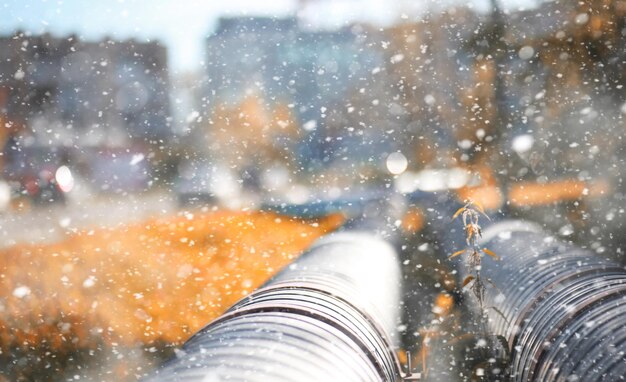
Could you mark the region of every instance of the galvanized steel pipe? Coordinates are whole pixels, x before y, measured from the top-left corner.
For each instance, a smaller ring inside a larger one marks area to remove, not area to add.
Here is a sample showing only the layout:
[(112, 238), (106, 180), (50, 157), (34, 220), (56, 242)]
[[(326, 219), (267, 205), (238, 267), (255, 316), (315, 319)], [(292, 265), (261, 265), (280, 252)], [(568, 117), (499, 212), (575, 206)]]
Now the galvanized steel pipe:
[(520, 221), (504, 221), (490, 226), (484, 230), (480, 247), (486, 247), (503, 257), (499, 262), (484, 260), (480, 271), (482, 278), (491, 280), (497, 288), (486, 285), (485, 306), (498, 309), (488, 309), (489, 330), (507, 339), (511, 352), (511, 378), (516, 381), (600, 381), (621, 380), (626, 377), (626, 271), (621, 267), (590, 252), (565, 243), (544, 232), (536, 225)]
[(351, 232), (338, 232), (318, 240), (309, 250), (260, 289), (238, 303), (187, 341), (177, 356), (158, 371), (151, 380), (198, 381), (392, 381), (399, 379), (399, 367), (394, 351), (397, 339), (396, 331), (400, 307), (400, 270), (395, 249), (384, 240), (367, 233)]

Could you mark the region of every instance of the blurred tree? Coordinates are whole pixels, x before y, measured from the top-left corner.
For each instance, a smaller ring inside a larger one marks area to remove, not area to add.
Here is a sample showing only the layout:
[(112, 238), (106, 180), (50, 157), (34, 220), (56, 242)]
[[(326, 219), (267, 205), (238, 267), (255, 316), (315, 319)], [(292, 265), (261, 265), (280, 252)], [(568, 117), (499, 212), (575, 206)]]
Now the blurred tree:
[(209, 128), (209, 139), (210, 151), (214, 156), (215, 160), (224, 163), (237, 173), (255, 172), (249, 176), (256, 177), (260, 171), (264, 170), (274, 163), (282, 163), (294, 167), (296, 146), (300, 134), (299, 129), (287, 105), (280, 103), (269, 105), (261, 98), (252, 94), (232, 106), (222, 103), (215, 107)]
[(491, 10), (489, 19), (476, 30), (473, 36), (464, 47), (473, 56), (472, 71), (475, 86), (467, 90), (462, 98), (466, 116), (463, 130), (460, 137), (473, 143), (467, 158), (470, 164), (481, 164), (486, 163), (494, 167), (498, 167), (498, 151), (493, 148), (510, 127), (509, 116), (507, 110), (507, 93), (504, 82), (505, 62), (508, 50), (504, 37), (506, 29), (506, 22), (500, 6), (497, 0), (490, 0)]
[(18, 132), (25, 130), (26, 126), (18, 120), (9, 117), (8, 113), (6, 112), (9, 101), (9, 96), (10, 88), (6, 87), (0, 86), (0, 173), (4, 168), (6, 158), (4, 152), (6, 146), (10, 139), (18, 134)]

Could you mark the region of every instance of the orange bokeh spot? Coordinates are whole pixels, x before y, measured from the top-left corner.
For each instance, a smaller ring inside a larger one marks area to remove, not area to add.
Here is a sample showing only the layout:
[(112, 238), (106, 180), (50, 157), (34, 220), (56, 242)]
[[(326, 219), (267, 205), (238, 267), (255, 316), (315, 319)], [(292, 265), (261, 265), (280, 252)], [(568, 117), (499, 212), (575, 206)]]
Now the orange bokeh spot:
[(610, 187), (607, 182), (601, 180), (591, 183), (587, 183), (576, 180), (561, 180), (553, 182), (540, 184), (541, 183), (526, 182), (512, 185), (509, 192), (509, 199), (511, 204), (518, 207), (525, 206), (536, 206), (549, 204), (562, 201), (571, 201), (587, 197), (597, 197), (606, 194)]
[(424, 216), (421, 210), (417, 207), (413, 207), (408, 210), (404, 215), (401, 222), (401, 226), (404, 231), (408, 233), (414, 233), (419, 232), (423, 228), (424, 224)]

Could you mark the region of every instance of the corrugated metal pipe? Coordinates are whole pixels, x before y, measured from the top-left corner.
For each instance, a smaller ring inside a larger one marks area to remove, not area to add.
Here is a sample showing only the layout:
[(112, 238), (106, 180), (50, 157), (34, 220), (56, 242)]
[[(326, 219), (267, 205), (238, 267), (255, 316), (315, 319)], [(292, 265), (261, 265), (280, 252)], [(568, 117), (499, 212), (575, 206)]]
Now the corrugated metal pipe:
[(309, 250), (260, 289), (238, 303), (187, 341), (178, 355), (163, 366), (150, 380), (194, 381), (394, 381), (400, 378), (398, 362), (394, 351), (398, 337), (396, 333), (399, 318), (401, 281), (398, 257), (394, 248), (385, 240), (365, 232), (337, 232), (318, 240)]
[(491, 225), (484, 230), (480, 246), (487, 248), (501, 257), (501, 261), (483, 260), (480, 272), (482, 280), (490, 280), (493, 286), (485, 284), (485, 306), (489, 319), (488, 330), (505, 338), (511, 351), (510, 377), (515, 381), (610, 381), (626, 379), (626, 272), (624, 268), (589, 251), (567, 244), (544, 232), (536, 225), (521, 221), (505, 221)]

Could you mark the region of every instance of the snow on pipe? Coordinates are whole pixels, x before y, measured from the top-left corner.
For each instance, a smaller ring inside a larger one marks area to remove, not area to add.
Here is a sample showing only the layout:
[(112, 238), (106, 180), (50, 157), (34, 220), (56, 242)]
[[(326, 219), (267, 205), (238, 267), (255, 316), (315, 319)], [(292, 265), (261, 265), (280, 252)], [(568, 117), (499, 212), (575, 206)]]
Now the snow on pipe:
[(393, 350), (399, 337), (395, 334), (399, 318), (401, 277), (396, 250), (386, 241), (364, 232), (337, 232), (318, 240), (309, 250), (260, 289), (240, 301), (186, 342), (177, 356), (160, 368), (150, 380), (201, 381), (392, 381), (400, 379), (398, 362)]
[(507, 339), (511, 352), (511, 379), (517, 381), (585, 381), (616, 380), (626, 376), (626, 272), (623, 268), (588, 251), (564, 243), (545, 233), (536, 225), (521, 221), (504, 221), (490, 226), (484, 231), (481, 245), (490, 249), (502, 257), (501, 261), (495, 262), (484, 260), (480, 277), (490, 279), (497, 288), (486, 286), (485, 307), (497, 307), (499, 312), (489, 308), (490, 330)]

